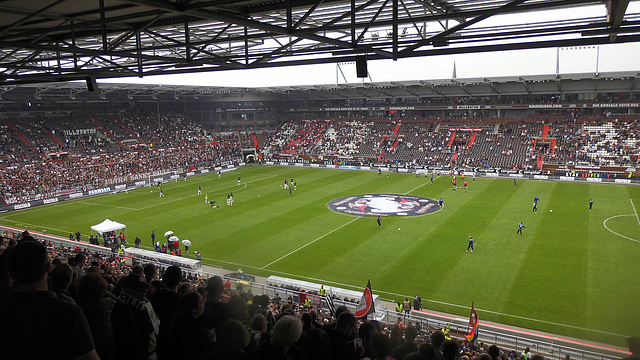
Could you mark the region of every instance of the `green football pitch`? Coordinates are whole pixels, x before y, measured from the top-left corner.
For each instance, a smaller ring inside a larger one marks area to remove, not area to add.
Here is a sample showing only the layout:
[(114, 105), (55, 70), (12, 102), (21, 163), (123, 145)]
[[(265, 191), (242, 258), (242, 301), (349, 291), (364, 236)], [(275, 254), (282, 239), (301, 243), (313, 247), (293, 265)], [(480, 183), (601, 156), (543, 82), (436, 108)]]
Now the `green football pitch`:
[[(90, 227), (106, 218), (126, 224), (129, 243), (138, 235), (144, 248), (151, 249), (150, 231), (154, 230), (161, 241), (166, 230), (171, 230), (182, 239), (192, 240), (192, 249), (202, 252), (203, 263), (263, 276), (278, 275), (362, 291), (370, 278), (374, 293), (393, 301), (420, 295), (426, 308), (467, 316), (472, 300), (481, 320), (488, 320), (580, 338), (621, 345), (627, 336), (640, 335), (640, 195), (640, 186), (519, 180), (515, 188), (511, 179), (468, 178), (470, 188), (453, 191), (449, 176), (436, 177), (431, 184), (428, 178), (407, 174), (268, 166), (248, 166), (231, 172), (199, 176), (162, 185), (165, 197), (160, 198), (156, 186), (112, 195), (108, 194), (2, 214), (1, 223), (66, 236), (71, 232), (90, 233)], [(330, 211), (327, 204), (335, 198), (369, 193), (404, 194), (444, 200), (445, 207), (428, 215), (384, 218), (380, 229), (374, 217), (359, 217)], [(282, 186), (284, 178), (296, 180), (297, 188), (291, 195)], [(228, 192), (233, 192), (235, 201), (233, 207), (224, 205)], [(469, 235), (474, 237), (475, 252), (466, 252)], [(220, 206), (213, 208), (203, 200), (205, 193)], [(540, 197), (538, 214), (532, 212), (533, 198)], [(526, 228), (522, 236), (515, 235), (520, 221)], [(589, 211), (588, 201), (594, 199), (593, 210)], [(197, 195), (198, 186), (202, 186), (203, 194)]]

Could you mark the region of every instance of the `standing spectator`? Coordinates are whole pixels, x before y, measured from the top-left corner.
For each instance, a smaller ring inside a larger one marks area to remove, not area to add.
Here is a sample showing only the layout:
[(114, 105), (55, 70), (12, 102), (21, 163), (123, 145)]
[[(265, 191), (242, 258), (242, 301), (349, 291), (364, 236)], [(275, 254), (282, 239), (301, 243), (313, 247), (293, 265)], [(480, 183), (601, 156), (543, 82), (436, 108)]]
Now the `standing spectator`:
[(397, 347), (393, 353), (393, 358), (398, 359), (403, 359), (407, 354), (418, 351), (418, 346), (414, 343), (418, 333), (417, 328), (411, 325), (405, 328), (404, 334), (405, 340), (405, 344), (401, 345), (402, 346)]
[[(302, 323), (298, 317), (294, 315), (284, 315), (279, 319), (274, 328), (270, 344), (264, 346), (260, 348), (260, 359), (273, 360), (287, 359), (292, 360), (303, 360), (304, 356), (301, 349), (295, 346), (295, 344), (302, 334)], [(332, 359), (338, 359), (340, 358), (332, 357)]]
[(416, 295), (413, 302), (414, 302), (413, 308), (414, 306), (414, 310), (421, 310), (422, 301), (420, 296)]
[(379, 333), (374, 336), (372, 340), (372, 352), (374, 356), (372, 360), (387, 360), (391, 355), (393, 351), (392, 343), (388, 336), (384, 334)]
[(442, 351), (444, 360), (453, 360), (457, 359), (458, 354), (459, 350), (459, 345), (457, 341), (458, 340), (446, 340), (442, 345)]
[(134, 241), (135, 242), (135, 246), (136, 248), (140, 248), (141, 240), (137, 235)]
[(73, 304), (76, 304), (75, 300), (72, 297), (68, 290), (74, 280), (75, 273), (73, 269), (67, 264), (61, 263), (51, 270), (50, 275), (50, 279), (49, 290), (55, 293), (58, 298), (62, 300), (67, 301)]
[(403, 309), (404, 313), (408, 315), (410, 313), (411, 309), (411, 303), (407, 297), (404, 302), (403, 305)]
[(120, 284), (122, 289), (118, 301), (114, 306), (111, 318), (115, 346), (116, 358), (120, 360), (134, 360), (145, 359), (156, 356), (156, 339), (159, 327), (159, 321), (151, 305), (146, 298), (146, 292), (150, 285), (146, 283), (144, 277), (132, 273), (121, 279)]
[(171, 345), (166, 349), (173, 351), (165, 352), (173, 359), (196, 360), (204, 360), (209, 353), (211, 349), (210, 341), (205, 326), (197, 319), (204, 313), (204, 300), (197, 291), (185, 294), (181, 301), (178, 310), (175, 314), (168, 329), (167, 345)]
[(164, 286), (161, 290), (149, 296), (149, 300), (160, 321), (160, 325), (157, 340), (157, 349), (158, 359), (162, 360), (171, 358), (170, 353), (170, 349), (172, 345), (172, 341), (169, 336), (169, 327), (175, 312), (179, 310), (181, 298), (177, 291), (182, 279), (182, 272), (180, 268), (174, 265), (167, 268), (162, 278)]
[(115, 304), (116, 300), (113, 295), (107, 293), (109, 284), (100, 273), (89, 273), (79, 281), (77, 292), (78, 304), (83, 311), (86, 317), (95, 341), (96, 350), (101, 360), (115, 360), (113, 335), (111, 323), (111, 313)]
[(359, 359), (361, 354), (357, 354), (354, 343), (352, 342), (355, 329), (356, 329), (357, 321), (354, 315), (347, 311), (343, 311), (338, 316), (334, 328), (327, 330), (331, 343), (331, 359), (336, 360), (348, 360)]
[(86, 260), (86, 256), (84, 253), (78, 252), (75, 257), (75, 260), (73, 268), (75, 271), (77, 275), (75, 278), (74, 286), (76, 282), (77, 284), (77, 280), (84, 276), (86, 273), (84, 269), (85, 268)]
[(8, 359), (59, 359), (73, 358), (85, 360), (99, 359), (88, 323), (81, 309), (76, 305), (56, 298), (54, 294), (47, 291), (47, 275), (51, 268), (46, 249), (41, 243), (23, 240), (10, 251), (7, 260), (8, 272), (17, 290), (0, 302), (0, 308), (12, 310), (5, 311), (0, 318), (0, 337), (3, 343), (2, 357)]
[(221, 335), (222, 326), (229, 318), (226, 307), (226, 303), (222, 302), (224, 286), (222, 278), (216, 275), (208, 279), (207, 286), (207, 291), (208, 293), (202, 320), (208, 332), (209, 337), (215, 342)]
[(153, 230), (151, 234), (152, 244), (152, 246), (156, 247), (156, 243), (155, 238), (156, 240), (155, 230)]
[(248, 346), (251, 341), (251, 337), (245, 326), (239, 321), (234, 319), (230, 319), (223, 324), (222, 332), (221, 345), (217, 351), (212, 357), (213, 359), (238, 360), (251, 359), (252, 357), (248, 355)]
[(430, 337), (431, 343), (435, 349), (437, 359), (439, 360), (443, 360), (444, 358), (443, 352), (442, 350), (442, 346), (446, 340), (445, 334), (441, 331), (439, 330), (434, 332), (433, 332)]

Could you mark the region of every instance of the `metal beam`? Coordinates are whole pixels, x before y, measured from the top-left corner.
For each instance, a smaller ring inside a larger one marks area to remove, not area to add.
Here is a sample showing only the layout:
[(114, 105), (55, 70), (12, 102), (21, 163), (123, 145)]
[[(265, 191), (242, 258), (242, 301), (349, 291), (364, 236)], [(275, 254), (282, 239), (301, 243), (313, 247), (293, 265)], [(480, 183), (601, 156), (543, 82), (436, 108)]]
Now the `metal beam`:
[[(607, 3), (608, 19), (610, 24), (610, 28), (613, 30), (619, 29), (623, 21), (626, 10), (630, 0), (609, 0)], [(615, 41), (617, 33), (611, 33), (609, 36), (611, 42)]]
[(400, 52), (406, 54), (415, 50), (420, 47), (438, 42), (439, 41), (446, 41), (448, 36), (458, 31), (468, 27), (499, 13), (506, 10), (512, 9), (528, 0), (513, 0), (513, 1), (487, 14), (478, 16), (468, 21), (459, 24), (441, 32), (424, 40), (416, 42), (415, 44), (407, 47)]
[(32, 13), (12, 24), (4, 28), (0, 29), (0, 35), (1, 35), (9, 31), (18, 27), (26, 22), (31, 19), (60, 4), (66, 1), (67, 0), (58, 0), (53, 3)]

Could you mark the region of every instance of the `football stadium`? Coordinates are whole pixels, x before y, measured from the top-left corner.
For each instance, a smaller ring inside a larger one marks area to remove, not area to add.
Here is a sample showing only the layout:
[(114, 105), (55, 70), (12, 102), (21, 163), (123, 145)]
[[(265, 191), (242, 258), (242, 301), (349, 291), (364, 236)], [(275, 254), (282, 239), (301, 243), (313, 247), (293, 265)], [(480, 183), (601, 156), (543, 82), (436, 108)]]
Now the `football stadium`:
[[(101, 1), (97, 4), (71, 1), (8, 2), (0, 4), (0, 121), (3, 141), (0, 146), (0, 251), (0, 337), (7, 339), (6, 358), (161, 359), (413, 359), (469, 360), (616, 359), (640, 356), (640, 186), (640, 68), (609, 70), (620, 58), (637, 56), (636, 46), (640, 5), (634, 1), (236, 1)], [(234, 86), (135, 83), (140, 79), (233, 74), (257, 82), (286, 68), (292, 81), (300, 66), (311, 77), (329, 64), (329, 77), (322, 85)], [(552, 71), (529, 74), (462, 77), (468, 57), (534, 50), (533, 63), (541, 61), (551, 49)], [(383, 63), (407, 60), (438, 66), (438, 77), (423, 79), (416, 68), (411, 80), (373, 81), (388, 75), (402, 78), (402, 70)]]

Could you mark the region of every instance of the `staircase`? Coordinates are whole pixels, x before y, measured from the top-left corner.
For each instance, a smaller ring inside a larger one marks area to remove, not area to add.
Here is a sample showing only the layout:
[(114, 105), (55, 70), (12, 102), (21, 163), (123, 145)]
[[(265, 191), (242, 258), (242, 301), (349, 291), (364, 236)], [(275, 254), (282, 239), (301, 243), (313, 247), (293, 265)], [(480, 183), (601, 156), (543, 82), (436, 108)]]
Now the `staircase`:
[(124, 129), (129, 133), (135, 138), (137, 139), (140, 144), (144, 144), (144, 141), (135, 133), (131, 130), (124, 124), (118, 119), (114, 116), (112, 116), (113, 120), (117, 123)]
[(453, 132), (451, 135), (450, 139), (448, 140), (447, 147), (451, 147), (455, 139), (456, 132)]
[(46, 131), (47, 135), (53, 139), (61, 148), (63, 148), (65, 147), (64, 143), (61, 142), (51, 131), (47, 130)]
[(106, 135), (112, 140), (119, 144), (120, 145), (125, 149), (129, 151), (130, 149), (128, 146), (123, 143), (118, 139), (110, 132), (105, 128), (97, 121), (92, 119), (92, 123), (98, 128)]
[(537, 169), (542, 169), (543, 164), (544, 160), (544, 155), (540, 155), (537, 159)]
[(397, 124), (394, 130), (393, 137), (396, 137), (401, 126), (401, 124)]
[(31, 149), (33, 153), (37, 154), (42, 157), (46, 159), (46, 156), (38, 151), (31, 141), (30, 141), (21, 133), (17, 127), (12, 124), (9, 120), (3, 118), (3, 122), (11, 129), (15, 132), (17, 137), (23, 142)]
[(474, 142), (476, 138), (476, 132), (474, 132), (470, 138), (466, 146), (468, 149), (471, 148), (471, 147)]
[(543, 139), (547, 139), (549, 134), (550, 126), (548, 125), (544, 125), (543, 129), (542, 136)]

